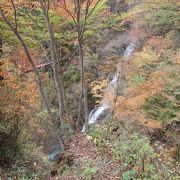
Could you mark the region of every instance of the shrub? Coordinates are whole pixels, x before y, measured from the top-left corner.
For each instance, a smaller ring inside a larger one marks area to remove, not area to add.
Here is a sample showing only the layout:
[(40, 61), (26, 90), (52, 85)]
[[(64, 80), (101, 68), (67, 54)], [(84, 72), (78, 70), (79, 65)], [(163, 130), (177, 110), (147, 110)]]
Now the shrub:
[(179, 27), (179, 23), (178, 23), (180, 19), (178, 8), (177, 9), (178, 5), (176, 2), (170, 2), (166, 4), (164, 4), (156, 5), (157, 10), (153, 14), (149, 15), (149, 21), (151, 21), (151, 26), (152, 24), (154, 34), (161, 35), (168, 32), (173, 29), (178, 29)]
[(177, 108), (173, 101), (167, 97), (161, 94), (156, 94), (158, 95), (153, 96), (145, 101), (144, 105), (142, 107), (146, 114), (152, 118), (162, 121), (163, 123), (167, 123), (171, 121), (172, 119), (176, 117), (176, 114)]
[(145, 137), (139, 137), (141, 136), (137, 134), (133, 134), (131, 138), (125, 142), (121, 142), (117, 141), (113, 144), (113, 155), (114, 159), (119, 161), (120, 160), (123, 162), (122, 167), (124, 171), (122, 175), (122, 179), (137, 179), (134, 177), (140, 177), (155, 178), (155, 171), (156, 169), (155, 164), (152, 163), (154, 160), (156, 156), (153, 149), (150, 145), (149, 140)]
[(91, 180), (93, 175), (96, 174), (97, 170), (97, 167), (92, 166), (92, 162), (89, 162), (88, 166), (84, 168), (83, 173), (82, 171), (81, 176), (88, 180)]

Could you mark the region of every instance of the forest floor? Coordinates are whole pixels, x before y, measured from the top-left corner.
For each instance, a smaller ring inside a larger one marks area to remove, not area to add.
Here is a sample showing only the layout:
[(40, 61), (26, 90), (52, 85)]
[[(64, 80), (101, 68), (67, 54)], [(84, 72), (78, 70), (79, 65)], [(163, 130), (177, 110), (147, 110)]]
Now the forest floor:
[[(98, 151), (95, 144), (92, 139), (88, 136), (84, 134), (80, 133), (79, 133), (74, 136), (74, 137), (70, 144), (70, 152), (73, 154), (74, 158), (74, 165), (77, 169), (78, 165), (80, 169), (85, 172), (86, 171), (85, 167), (92, 168), (92, 167), (95, 169), (91, 169), (95, 172), (93, 178), (98, 179), (118, 179), (118, 177), (122, 173), (119, 170), (121, 169), (121, 162), (117, 162), (113, 161), (111, 149), (110, 149), (106, 147), (101, 147), (102, 150), (101, 155)], [(120, 172), (116, 173), (117, 177), (116, 178), (115, 174), (117, 170)], [(81, 175), (83, 180), (83, 178), (84, 174), (82, 173)], [(76, 180), (75, 176), (71, 178)], [(77, 174), (78, 175), (77, 179), (78, 179), (79, 175)], [(77, 170), (76, 168), (75, 171)]]
[[(111, 147), (110, 145), (99, 145), (93, 140), (91, 136), (83, 133), (76, 133), (68, 144), (68, 154), (71, 154), (73, 163), (69, 170), (67, 172), (63, 172), (63, 176), (65, 180), (71, 180), (88, 179), (108, 180), (112, 180), (119, 179), (122, 174), (122, 165), (121, 161), (114, 161), (113, 159)], [(172, 137), (167, 137), (173, 127), (173, 131), (177, 133), (180, 132), (180, 124), (177, 124), (170, 127), (169, 128), (163, 138), (158, 137), (156, 133), (154, 133), (154, 140), (151, 144), (157, 156), (156, 163), (159, 168), (164, 168), (160, 166), (166, 165), (164, 167), (170, 169), (171, 176), (175, 176), (180, 175), (180, 164), (177, 160), (176, 151), (176, 145), (172, 141)]]

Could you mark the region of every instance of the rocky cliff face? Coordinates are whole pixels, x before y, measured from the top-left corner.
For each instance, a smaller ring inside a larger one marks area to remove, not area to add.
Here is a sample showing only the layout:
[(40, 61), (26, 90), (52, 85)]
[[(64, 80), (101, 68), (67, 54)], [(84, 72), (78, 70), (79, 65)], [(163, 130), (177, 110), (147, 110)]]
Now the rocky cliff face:
[(126, 9), (128, 5), (129, 4), (125, 1), (127, 0), (109, 0), (108, 3), (112, 12), (115, 13), (122, 12), (120, 11), (126, 10)]

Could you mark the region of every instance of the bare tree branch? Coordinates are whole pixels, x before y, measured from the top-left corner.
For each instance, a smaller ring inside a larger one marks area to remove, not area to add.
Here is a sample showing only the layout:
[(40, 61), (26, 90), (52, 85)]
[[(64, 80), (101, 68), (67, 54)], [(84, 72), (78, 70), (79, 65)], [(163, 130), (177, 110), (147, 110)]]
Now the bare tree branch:
[(12, 5), (14, 10), (14, 15), (15, 27), (17, 30), (17, 11), (13, 0), (11, 0)]

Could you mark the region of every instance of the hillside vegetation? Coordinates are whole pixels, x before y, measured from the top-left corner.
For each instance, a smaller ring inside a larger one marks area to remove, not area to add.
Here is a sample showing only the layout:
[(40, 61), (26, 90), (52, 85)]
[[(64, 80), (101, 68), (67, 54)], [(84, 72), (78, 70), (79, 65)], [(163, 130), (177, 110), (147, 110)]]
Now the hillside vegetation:
[[(35, 1), (15, 0), (8, 1), (0, 0), (0, 179), (36, 179), (40, 180), (51, 179), (78, 180), (82, 179), (109, 180), (114, 179), (131, 180), (139, 179), (148, 180), (180, 180), (180, 175), (180, 4), (178, 0), (137, 1), (125, 0), (120, 1), (114, 0), (101, 0), (49, 1), (39, 0)], [(95, 123), (91, 123), (92, 117), (101, 108), (105, 108), (97, 117)]]

